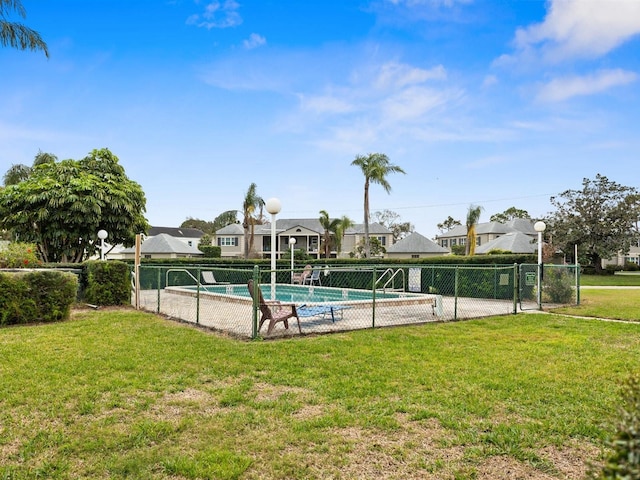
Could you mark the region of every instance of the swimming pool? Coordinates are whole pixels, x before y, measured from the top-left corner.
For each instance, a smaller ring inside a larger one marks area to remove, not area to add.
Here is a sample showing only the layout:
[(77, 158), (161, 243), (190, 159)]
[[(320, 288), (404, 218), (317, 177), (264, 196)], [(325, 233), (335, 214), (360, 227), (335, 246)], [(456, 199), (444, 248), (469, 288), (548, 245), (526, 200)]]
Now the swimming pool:
[[(275, 289), (276, 299), (284, 303), (293, 303), (299, 305), (305, 304), (309, 305), (338, 304), (354, 306), (360, 305), (364, 306), (373, 304), (373, 293), (369, 290), (363, 290), (331, 287), (276, 284)], [(253, 302), (246, 284), (233, 284), (231, 285), (200, 285), (200, 296), (214, 299), (241, 302)], [(376, 292), (375, 297), (377, 303), (385, 304), (432, 303), (434, 296), (414, 293), (398, 292), (390, 292)], [(194, 296), (198, 294), (198, 286), (175, 286), (165, 288), (166, 293), (171, 293)], [(269, 300), (271, 289), (270, 284), (260, 284), (264, 298)]]

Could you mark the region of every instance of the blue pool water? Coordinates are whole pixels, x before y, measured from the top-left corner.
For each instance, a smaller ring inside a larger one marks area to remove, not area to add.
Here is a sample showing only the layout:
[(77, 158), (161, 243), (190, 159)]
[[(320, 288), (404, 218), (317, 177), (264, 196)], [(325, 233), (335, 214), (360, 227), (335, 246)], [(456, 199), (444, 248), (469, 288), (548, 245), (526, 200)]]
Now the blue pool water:
[[(313, 303), (355, 301), (372, 301), (372, 292), (364, 290), (343, 289), (327, 287), (276, 284), (276, 299), (282, 302), (301, 304), (304, 303)], [(213, 286), (209, 285), (200, 287), (200, 292), (208, 292), (216, 294), (229, 295), (251, 298), (246, 284), (240, 285), (219, 285)], [(394, 293), (386, 293), (376, 292), (376, 299), (389, 299), (400, 298), (401, 295)], [(271, 289), (270, 284), (261, 284), (261, 289), (265, 299), (270, 299), (270, 295)], [(198, 287), (192, 286), (182, 288), (195, 291)]]

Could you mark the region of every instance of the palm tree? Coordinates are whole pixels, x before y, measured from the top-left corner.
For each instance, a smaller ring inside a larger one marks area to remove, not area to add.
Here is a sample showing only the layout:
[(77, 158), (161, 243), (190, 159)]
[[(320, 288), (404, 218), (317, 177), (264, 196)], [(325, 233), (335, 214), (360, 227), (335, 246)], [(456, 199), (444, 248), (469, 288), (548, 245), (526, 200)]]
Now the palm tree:
[(334, 243), (335, 243), (336, 233), (339, 227), (340, 219), (331, 220), (328, 213), (324, 210), (322, 210), (318, 213), (320, 213), (319, 221), (324, 230), (322, 241), (322, 249), (324, 249), (325, 258), (330, 258), (331, 248)]
[(389, 159), (385, 154), (375, 153), (364, 156), (362, 155), (357, 156), (351, 165), (360, 167), (365, 178), (364, 191), (364, 219), (365, 241), (365, 249), (364, 254), (366, 259), (370, 257), (369, 220), (370, 216), (369, 207), (369, 187), (371, 183), (376, 183), (382, 186), (388, 194), (392, 189), (386, 178), (389, 173), (405, 173), (401, 167), (391, 164)]
[[(243, 218), (244, 240), (244, 258), (248, 259), (251, 251), (253, 250), (254, 236), (254, 229), (255, 225), (261, 223), (262, 219), (263, 209), (265, 202), (256, 192), (257, 187), (255, 183), (252, 182), (245, 196), (243, 204)], [(259, 215), (256, 216), (256, 212), (259, 208)]]
[(26, 18), (26, 11), (22, 5), (21, 0), (0, 0), (0, 44), (3, 46), (8, 46), (22, 50), (29, 49), (33, 51), (38, 50), (42, 50), (49, 59), (49, 52), (46, 44), (37, 32), (19, 23), (14, 22), (10, 22), (7, 18), (9, 11), (15, 11), (21, 18)]
[(355, 226), (355, 222), (348, 217), (343, 215), (340, 219), (336, 230), (335, 241), (335, 246), (337, 253), (341, 252), (342, 248), (342, 243), (346, 230), (354, 226)]
[[(57, 161), (57, 156), (52, 154), (43, 152), (40, 149), (34, 158), (32, 168), (23, 164), (15, 164), (11, 166), (4, 176), (3, 179), (4, 186), (8, 186), (17, 184), (27, 179), (31, 175), (34, 168), (40, 165), (54, 163)], [(0, 0), (1, 4), (2, 0)]]
[(481, 213), (483, 209), (482, 206), (470, 205), (468, 211), (466, 221), (467, 232), (466, 247), (466, 255), (472, 256), (475, 254), (476, 238), (476, 224), (478, 223)]

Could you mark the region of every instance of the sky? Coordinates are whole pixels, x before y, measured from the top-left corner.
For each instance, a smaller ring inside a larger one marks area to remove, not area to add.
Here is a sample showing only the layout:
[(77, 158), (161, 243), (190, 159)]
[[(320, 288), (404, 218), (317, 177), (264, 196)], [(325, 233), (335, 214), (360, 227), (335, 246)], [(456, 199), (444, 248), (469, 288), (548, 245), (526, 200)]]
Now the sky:
[(361, 224), (363, 219), (364, 176), (351, 162), (359, 155), (383, 153), (407, 174), (389, 174), (390, 194), (374, 183), (370, 191), (370, 211), (392, 210), (430, 239), (439, 233), (437, 225), (450, 216), (464, 223), (470, 205), (482, 206), (481, 222), (513, 206), (538, 219), (553, 211), (550, 198), (567, 190), (581, 190), (583, 179), (602, 175), (625, 186), (640, 188), (640, 0), (217, 0), (21, 0), (28, 17), (9, 16), (38, 31), (49, 47), (50, 59), (42, 53), (0, 47), (0, 169), (3, 173), (14, 164), (30, 165), (39, 151), (55, 154), (60, 159), (81, 159), (94, 149), (107, 147), (118, 157), (128, 177), (141, 185), (147, 197), (146, 217), (152, 226), (177, 227), (189, 217), (211, 221), (223, 211), (242, 208), (243, 197), (252, 182), (263, 199), (277, 197), (282, 203), (281, 218), (317, 218), (323, 209), (333, 218), (345, 215)]

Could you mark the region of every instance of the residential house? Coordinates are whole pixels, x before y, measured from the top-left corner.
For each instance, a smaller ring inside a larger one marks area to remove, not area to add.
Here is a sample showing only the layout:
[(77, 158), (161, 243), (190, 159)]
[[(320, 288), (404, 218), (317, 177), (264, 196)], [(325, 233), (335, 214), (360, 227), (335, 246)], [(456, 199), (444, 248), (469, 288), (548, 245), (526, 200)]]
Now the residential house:
[(386, 257), (391, 258), (422, 258), (447, 255), (450, 254), (449, 250), (439, 245), (431, 240), (416, 232), (414, 232), (387, 248)]
[[(537, 232), (533, 229), (534, 222), (529, 219), (516, 218), (505, 223), (493, 222), (480, 223), (476, 225), (476, 254), (481, 246), (506, 234), (518, 232), (537, 240)], [(459, 225), (444, 233), (436, 237), (436, 241), (440, 246), (449, 250), (456, 245), (466, 245), (466, 241), (467, 229), (465, 225)], [(535, 245), (530, 253), (533, 253), (537, 247)]]
[(162, 234), (167, 234), (191, 247), (197, 247), (204, 232), (196, 228), (162, 227), (152, 226), (147, 233), (146, 239)]
[[(290, 238), (296, 239), (294, 247), (297, 250), (301, 249), (311, 256), (317, 258), (323, 257), (325, 253), (321, 249), (324, 230), (318, 219), (277, 219), (275, 224), (276, 236), (276, 243), (275, 254), (278, 259), (290, 249)], [(244, 253), (244, 230), (240, 224), (230, 224), (216, 231), (216, 244), (221, 247), (221, 257), (242, 257)], [(271, 223), (266, 223), (261, 225), (256, 225), (254, 231), (253, 255), (258, 257), (271, 258)], [(356, 225), (345, 232), (340, 251), (331, 251), (331, 257), (348, 257), (350, 252), (354, 252), (356, 247), (364, 237), (364, 225)], [(393, 244), (393, 233), (379, 223), (372, 223), (369, 227), (370, 237), (376, 237), (385, 248)]]
[(537, 242), (537, 238), (518, 231), (513, 232), (509, 232), (477, 247), (475, 251), (477, 255), (487, 254), (493, 250), (499, 250), (509, 252), (516, 254), (529, 254), (536, 253), (538, 247)]
[[(180, 239), (172, 236), (167, 233), (160, 233), (152, 237), (146, 237), (141, 244), (141, 258), (169, 258), (200, 257), (204, 254), (196, 246), (192, 246)], [(135, 246), (121, 250), (119, 253), (119, 258), (124, 259), (135, 259)]]

